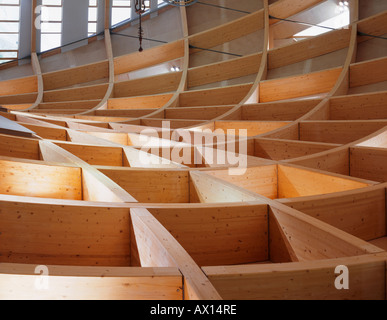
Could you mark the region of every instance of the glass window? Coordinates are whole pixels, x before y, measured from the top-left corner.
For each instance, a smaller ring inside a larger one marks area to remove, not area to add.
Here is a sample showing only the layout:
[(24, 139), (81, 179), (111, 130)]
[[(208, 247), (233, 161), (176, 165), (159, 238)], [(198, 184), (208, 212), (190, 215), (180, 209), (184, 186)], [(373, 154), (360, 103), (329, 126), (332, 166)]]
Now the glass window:
[(129, 0), (113, 0), (112, 5), (112, 10), (111, 25), (115, 25), (123, 21), (127, 20), (131, 18), (131, 1)]
[(62, 0), (42, 0), (41, 19), (41, 52), (47, 51), (61, 46), (62, 32), (62, 25), (63, 15)]
[(0, 63), (4, 63), (18, 58), (19, 50), (19, 42), (20, 20), (20, 0), (0, 0)]
[(88, 21), (88, 35), (91, 36), (97, 33), (97, 29), (98, 13), (98, 1), (96, 0), (89, 0), (89, 4)]

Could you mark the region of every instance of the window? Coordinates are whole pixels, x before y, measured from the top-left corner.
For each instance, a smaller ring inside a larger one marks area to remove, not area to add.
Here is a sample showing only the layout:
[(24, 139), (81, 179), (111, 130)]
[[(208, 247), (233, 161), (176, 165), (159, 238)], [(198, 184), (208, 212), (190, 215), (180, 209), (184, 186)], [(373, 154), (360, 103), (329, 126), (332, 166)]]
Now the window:
[(131, 0), (113, 0), (112, 7), (112, 11), (111, 24), (114, 25), (131, 18)]
[(297, 39), (301, 38), (305, 38), (317, 36), (332, 31), (329, 28), (335, 29), (339, 29), (344, 27), (350, 24), (350, 12), (349, 5), (348, 1), (340, 1), (337, 7), (335, 12), (335, 16), (319, 24), (319, 26), (323, 26), (327, 28), (323, 28), (315, 26), (307, 29), (293, 36)]
[(0, 63), (4, 63), (18, 58), (19, 42), (20, 16), (20, 0), (0, 0)]
[(61, 46), (62, 32), (62, 17), (63, 13), (62, 2), (64, 0), (42, 0), (41, 19), (41, 52), (56, 48)]
[(89, 0), (88, 25), (88, 35), (91, 36), (96, 34), (97, 32), (98, 11), (98, 0)]

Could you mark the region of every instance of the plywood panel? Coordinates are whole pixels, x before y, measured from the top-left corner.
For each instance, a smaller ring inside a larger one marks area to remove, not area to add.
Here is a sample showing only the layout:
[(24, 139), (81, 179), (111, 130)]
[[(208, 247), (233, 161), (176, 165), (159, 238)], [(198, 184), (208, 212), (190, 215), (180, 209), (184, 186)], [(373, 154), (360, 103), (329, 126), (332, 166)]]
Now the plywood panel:
[(329, 92), (335, 85), (342, 70), (341, 68), (334, 68), (336, 69), (327, 70), (304, 75), (296, 76), (287, 78), (264, 81), (260, 83), (260, 102), (268, 102), (295, 98), (320, 94)]
[(309, 141), (329, 143), (344, 144), (356, 141), (369, 135), (383, 128), (387, 123), (382, 121), (328, 121), (309, 121), (300, 123), (300, 140)]
[(290, 140), (281, 140), (260, 138), (255, 139), (255, 157), (265, 158), (273, 160), (284, 160), (297, 158), (330, 150), (339, 146), (339, 145), (320, 143), (307, 142)]
[(122, 148), (107, 147), (101, 146), (80, 145), (65, 143), (56, 143), (57, 145), (73, 154), (88, 163), (92, 165), (119, 166), (123, 166), (123, 153)]
[(231, 205), (229, 206), (214, 206), (169, 209), (150, 209), (151, 213), (163, 224), (187, 251), (199, 266), (241, 264), (268, 260), (268, 222), (267, 209), (266, 205), (257, 206), (243, 205)]
[(273, 199), (277, 198), (277, 166), (267, 166), (252, 168), (248, 168), (244, 175), (230, 176), (228, 170), (205, 171), (207, 175), (208, 174), (218, 178), (229, 182), (238, 186), (269, 198)]
[[(255, 122), (241, 121), (240, 122), (234, 121), (215, 121), (215, 130), (219, 129), (224, 130), (224, 132), (228, 134), (228, 130), (235, 130), (234, 131), (234, 135), (241, 136), (246, 136), (250, 137), (259, 135), (273, 131), (283, 127), (289, 124), (288, 122), (277, 122), (273, 121), (259, 122), (260, 121)], [(242, 131), (240, 130), (246, 130), (247, 133)]]
[(39, 144), (37, 140), (33, 140), (29, 139), (14, 137), (6, 135), (0, 135), (0, 155), (2, 156), (20, 158), (35, 160), (40, 160), (39, 149)]
[(49, 166), (36, 164), (2, 160), (0, 163), (0, 174), (1, 178), (0, 193), (2, 194), (26, 196), (32, 197), (53, 198), (61, 199), (82, 200), (81, 169), (77, 168)]
[(246, 85), (240, 85), (228, 87), (214, 89), (193, 91), (185, 92), (180, 94), (179, 105), (181, 107), (210, 106), (229, 105), (236, 104), (240, 103), (246, 96), (252, 87), (251, 83)]
[(369, 183), (348, 179), (342, 176), (333, 175), (329, 175), (317, 172), (306, 170), (299, 168), (280, 165), (278, 169), (278, 198), (289, 198), (311, 196), (319, 194), (325, 194), (357, 189), (364, 188), (370, 185)]
[(175, 268), (125, 268), (121, 267), (117, 268), (111, 267), (69, 267), (47, 266), (50, 277), (48, 290), (37, 290), (35, 283), (40, 280), (40, 276), (35, 273), (36, 265), (0, 264), (0, 280), (2, 284), (0, 291), (0, 299), (23, 300), (183, 300), (183, 294), (182, 285), (183, 281), (181, 273)]
[(46, 90), (51, 90), (68, 87), (74, 85), (91, 82), (96, 80), (108, 78), (109, 69), (109, 65), (108, 61), (103, 61), (96, 63), (74, 68), (71, 68), (59, 71), (43, 74), (44, 88)]
[(263, 103), (255, 105), (246, 105), (242, 107), (242, 116), (243, 120), (256, 121), (294, 121), (303, 116), (317, 106), (321, 100), (307, 99), (309, 100), (291, 101), (282, 102), (274, 103)]
[(140, 53), (136, 52), (131, 54), (118, 57), (114, 59), (114, 66), (115, 74), (117, 75), (137, 70), (142, 69), (168, 61), (171, 61), (184, 56), (184, 41), (180, 40), (168, 44), (151, 48)]
[(163, 107), (173, 96), (173, 94), (167, 94), (163, 95), (146, 96), (138, 97), (125, 98), (113, 99), (108, 99), (108, 110), (117, 110), (140, 109), (157, 109)]
[(97, 207), (45, 204), (24, 203), (16, 200), (14, 201), (1, 201), (0, 219), (1, 223), (0, 261), (10, 263), (52, 264), (61, 265), (96, 266), (130, 266), (130, 218), (128, 209), (120, 209)]
[(359, 147), (350, 149), (351, 159), (350, 163), (351, 167), (351, 175), (355, 177), (381, 182), (387, 182), (387, 163), (386, 159), (387, 155), (387, 149), (383, 148)]
[(14, 95), (19, 94), (23, 94), (37, 92), (38, 90), (37, 78), (34, 76), (30, 77), (11, 80), (3, 81), (0, 84), (0, 96)]
[[(329, 261), (325, 261), (289, 264), (282, 264), (258, 266), (212, 267), (204, 268), (205, 273), (225, 300), (325, 300), (360, 300), (364, 299), (385, 300), (385, 257), (373, 258), (360, 258), (340, 259)], [(340, 265), (348, 266), (350, 274), (350, 290), (336, 290), (335, 285), (336, 276), (335, 268)]]
[(362, 120), (383, 119), (387, 119), (387, 109), (385, 106), (387, 103), (387, 92), (378, 92), (378, 93), (358, 95), (339, 97), (332, 98), (330, 101), (330, 120)]
[(380, 58), (382, 59), (377, 59), (356, 64), (351, 65), (350, 70), (350, 87), (353, 88), (366, 85), (387, 81), (387, 76), (385, 71), (387, 68), (387, 58)]
[(284, 200), (283, 203), (302, 212), (329, 224), (337, 228), (364, 240), (369, 241), (385, 236), (387, 232), (386, 219), (386, 197), (384, 188), (379, 188), (372, 190), (352, 191), (344, 193), (318, 196), (307, 199), (300, 199)]
[(99, 170), (118, 184), (140, 202), (151, 203), (189, 203), (189, 183), (188, 172), (184, 170), (153, 170), (147, 169), (143, 170), (137, 169), (101, 169)]

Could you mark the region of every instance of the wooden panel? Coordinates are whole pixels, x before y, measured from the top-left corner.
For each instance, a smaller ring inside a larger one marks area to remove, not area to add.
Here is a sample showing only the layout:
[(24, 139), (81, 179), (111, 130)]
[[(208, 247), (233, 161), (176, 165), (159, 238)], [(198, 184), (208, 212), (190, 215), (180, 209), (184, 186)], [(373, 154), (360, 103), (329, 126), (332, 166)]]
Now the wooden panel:
[(88, 163), (92, 165), (117, 166), (123, 166), (123, 153), (122, 148), (107, 147), (101, 146), (80, 145), (64, 143), (56, 143), (57, 145), (73, 154)]
[(336, 150), (321, 153), (316, 155), (303, 157), (290, 162), (297, 165), (315, 169), (331, 172), (344, 175), (349, 175), (349, 159), (350, 157), (349, 152), (349, 148), (339, 148)]
[(139, 251), (139, 258), (143, 267), (178, 267), (184, 277), (184, 298), (187, 300), (219, 300), (221, 298), (212, 285), (192, 259), (186, 252), (162, 225), (145, 209), (131, 209), (131, 213), (135, 238)]
[(117, 110), (140, 109), (157, 109), (163, 107), (173, 96), (173, 94), (167, 94), (163, 95), (146, 96), (138, 97), (125, 98), (113, 99), (108, 99), (108, 110)]
[(101, 61), (101, 62), (64, 70), (43, 74), (44, 88), (46, 90), (51, 90), (68, 87), (73, 85), (90, 82), (101, 79), (108, 78), (109, 69), (109, 65), (108, 61)]
[[(385, 283), (385, 257), (379, 257), (375, 258), (370, 256), (334, 260), (330, 261), (308, 262), (288, 264), (281, 264), (257, 266), (214, 267), (202, 268), (224, 300), (346, 300), (350, 299), (357, 300), (367, 299), (374, 300), (384, 300), (386, 292)], [(336, 290), (335, 285), (336, 275), (335, 270), (338, 265), (345, 265), (349, 268), (350, 280), (350, 290)]]
[(229, 175), (229, 171), (227, 170), (206, 171), (206, 174), (208, 174), (223, 180), (227, 181), (240, 187), (262, 195), (269, 198), (273, 199), (277, 198), (277, 166), (273, 165), (274, 166), (267, 166), (252, 168), (248, 168), (244, 175), (239, 175), (233, 176)]
[(167, 209), (150, 209), (151, 213), (159, 220), (187, 251), (199, 266), (226, 265), (233, 264), (250, 263), (268, 260), (268, 226), (267, 205), (253, 206), (229, 205), (231, 206), (214, 206)]
[(83, 87), (67, 89), (59, 90), (47, 91), (44, 93), (43, 102), (58, 102), (73, 101), (88, 100), (92, 100), (103, 99), (105, 95), (109, 85), (103, 84), (102, 85), (98, 85)]
[(387, 122), (379, 121), (320, 121), (300, 122), (300, 140), (309, 141), (329, 143), (344, 144), (356, 141), (369, 135), (381, 129), (387, 125)]
[(246, 97), (252, 86), (250, 83), (246, 85), (241, 85), (221, 88), (205, 90), (191, 91), (180, 94), (179, 106), (182, 107), (209, 106), (230, 105), (239, 103)]
[(0, 261), (10, 263), (22, 263), (91, 266), (130, 266), (130, 218), (128, 209), (116, 209), (112, 208), (46, 204), (24, 203), (16, 200), (14, 201), (1, 201), (0, 219), (1, 223)]
[(0, 172), (1, 179), (0, 194), (16, 195), (34, 197), (51, 198), (77, 200), (82, 200), (81, 171), (79, 168), (49, 166), (30, 163), (15, 162), (2, 160), (0, 163)]
[(218, 117), (224, 114), (233, 108), (230, 106), (224, 106), (219, 107), (196, 107), (188, 108), (190, 107), (180, 108), (169, 108), (165, 110), (165, 119), (180, 119), (203, 120), (210, 120)]
[(295, 98), (320, 94), (329, 92), (335, 85), (342, 70), (341, 68), (336, 68), (334, 69), (328, 70), (297, 76), (287, 78), (264, 81), (260, 83), (260, 102), (268, 102)]
[[(124, 145), (128, 145), (128, 135), (125, 133), (119, 133), (111, 132), (113, 133), (107, 132), (88, 132), (86, 133), (92, 136), (109, 141), (110, 141), (117, 144)], [(70, 136), (76, 132), (71, 132), (70, 135)]]
[(67, 141), (67, 133), (65, 129), (60, 129), (48, 127), (45, 127), (31, 124), (23, 123), (19, 123), (21, 124), (25, 127), (33, 131), (39, 136), (45, 139)]
[(338, 145), (331, 144), (317, 143), (288, 140), (262, 139), (255, 139), (255, 157), (265, 158), (273, 160), (281, 160), (292, 159), (301, 157), (322, 152), (338, 147)]
[(37, 78), (34, 76), (29, 77), (17, 79), (4, 81), (0, 82), (0, 96), (14, 95), (19, 94), (23, 94), (37, 92), (38, 90)]
[(268, 68), (273, 69), (289, 65), (306, 60), (346, 48), (349, 46), (351, 31), (350, 29), (345, 29), (341, 30), (335, 31), (306, 40), (294, 43), (294, 44), (270, 50), (268, 54)]
[(310, 199), (292, 200), (284, 200), (283, 203), (346, 232), (367, 241), (373, 240), (385, 236), (387, 232), (386, 228), (386, 197), (384, 188), (379, 188), (375, 190), (365, 191), (354, 191), (332, 195), (326, 195), (314, 197)]
[(329, 175), (317, 172), (302, 169), (293, 167), (284, 166), (280, 165), (278, 169), (278, 198), (289, 198), (309, 196), (320, 194), (326, 194), (357, 189), (364, 188), (370, 185), (370, 184), (364, 182), (348, 179), (341, 176), (333, 175)]
[(191, 45), (201, 48), (211, 48), (231, 41), (252, 33), (256, 31), (264, 28), (264, 10), (260, 10), (260, 11), (253, 13), (241, 18), (214, 28), (194, 35), (189, 38)]
[(256, 194), (252, 192), (222, 180), (212, 177), (208, 175), (197, 172), (190, 171), (191, 180), (190, 189), (191, 197), (197, 201), (201, 203), (232, 203), (247, 202), (252, 201), (261, 202), (261, 198)]
[[(39, 111), (47, 112), (52, 111), (56, 112), (56, 110), (70, 109), (74, 111), (74, 114), (77, 110), (82, 109), (90, 109), (95, 107), (99, 104), (100, 100), (84, 100), (86, 101), (81, 101), (61, 102), (41, 103), (38, 108), (39, 108)], [(32, 111), (38, 111), (36, 109)]]
[[(358, 23), (358, 31), (364, 33), (378, 36), (382, 36), (386, 34), (387, 32), (387, 14), (385, 10), (383, 11), (378, 11), (378, 14), (363, 20)], [(366, 41), (371, 39), (368, 37), (362, 37), (358, 39), (360, 40), (358, 41)]]
[(99, 170), (114, 181), (128, 192), (140, 202), (149, 203), (189, 203), (189, 183), (188, 172), (184, 170), (151, 170), (147, 169), (143, 170), (139, 169), (101, 169)]
[(172, 72), (168, 73), (151, 77), (121, 82), (117, 82), (114, 87), (114, 96), (115, 98), (135, 96), (147, 95), (163, 93), (169, 92), (177, 90), (182, 76), (182, 72)]
[(296, 254), (290, 244), (288, 239), (283, 231), (281, 226), (273, 213), (269, 211), (269, 242), (270, 262), (275, 263), (282, 263), (297, 262), (299, 261)]
[(383, 251), (371, 245), (364, 241), (349, 235), (322, 222), (300, 213), (297, 211), (288, 211), (284, 208), (279, 209), (271, 207), (271, 209), (282, 229), (295, 253), (300, 261), (311, 261), (359, 256), (364, 254), (379, 253)]
[(168, 44), (148, 49), (142, 52), (137, 52), (127, 55), (115, 58), (114, 61), (114, 66), (115, 74), (117, 75), (145, 68), (165, 62), (174, 60), (184, 56), (184, 40), (180, 40)]
[(351, 172), (351, 176), (357, 177), (370, 180), (382, 182), (387, 182), (387, 163), (386, 159), (387, 155), (387, 149), (383, 148), (360, 147), (350, 148), (351, 159), (350, 164)]
[(7, 135), (0, 135), (0, 155), (2, 156), (20, 158), (35, 160), (40, 160), (39, 147), (39, 142), (36, 140), (21, 138), (14, 137)]
[(330, 101), (330, 120), (362, 120), (383, 119), (387, 119), (387, 108), (384, 107), (387, 103), (387, 92), (380, 92), (372, 94), (357, 95), (341, 97), (332, 98)]
[(0, 291), (0, 299), (21, 300), (182, 300), (183, 296), (182, 284), (183, 280), (181, 274), (177, 268), (143, 268), (81, 267), (69, 267), (47, 266), (50, 276), (48, 290), (38, 290), (34, 284), (41, 279), (35, 272), (36, 265), (0, 264), (0, 280), (2, 284)]
[[(273, 131), (283, 127), (289, 124), (288, 122), (268, 122), (270, 121), (262, 122), (255, 122), (239, 121), (241, 122), (233, 121), (215, 121), (215, 130), (221, 129), (227, 132), (227, 130), (235, 130), (235, 135), (242, 136), (246, 136), (250, 137), (259, 135)], [(239, 130), (247, 130), (247, 134), (245, 134)]]
[(108, 121), (120, 121), (131, 120), (127, 118), (136, 118), (144, 116), (149, 114), (155, 111), (155, 109), (131, 109), (127, 110), (95, 110), (94, 112), (96, 116), (103, 117), (107, 117)]
[(290, 101), (274, 103), (265, 103), (254, 105), (246, 105), (242, 107), (242, 119), (251, 121), (255, 120), (266, 121), (294, 121), (303, 116), (317, 106), (321, 100), (317, 100), (307, 99), (309, 100), (294, 101)]
[(0, 104), (5, 105), (9, 104), (13, 105), (18, 104), (31, 104), (35, 102), (37, 98), (38, 94), (36, 93), (29, 93), (25, 94), (15, 95), (4, 96), (0, 96)]
[(382, 59), (377, 59), (369, 61), (359, 63), (351, 65), (350, 70), (350, 86), (351, 88), (382, 82), (387, 81), (387, 74), (385, 71), (387, 68), (387, 58), (380, 58)]
[(217, 82), (241, 77), (253, 74), (258, 73), (262, 54), (255, 54), (244, 57), (230, 60), (199, 67), (188, 69), (188, 87), (194, 87)]

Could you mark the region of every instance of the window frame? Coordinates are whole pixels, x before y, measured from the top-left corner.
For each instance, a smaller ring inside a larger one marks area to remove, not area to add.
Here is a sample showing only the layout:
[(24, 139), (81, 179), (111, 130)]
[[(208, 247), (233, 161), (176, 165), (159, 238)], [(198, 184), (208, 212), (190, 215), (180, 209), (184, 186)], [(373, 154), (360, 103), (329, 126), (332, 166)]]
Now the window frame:
[(19, 19), (17, 20), (0, 20), (0, 23), (17, 23), (18, 25), (18, 31), (6, 31), (4, 32), (0, 31), (0, 38), (1, 36), (2, 35), (17, 35), (17, 49), (0, 49), (0, 53), (9, 53), (12, 55), (8, 56), (0, 56), (0, 64), (2, 64), (14, 61), (19, 59), (20, 41), (20, 25), (21, 11), (20, 13), (21, 7), (21, 0), (17, 0), (18, 2), (17, 4), (13, 3), (8, 3), (0, 4), (0, 7), (18, 7), (19, 11)]
[[(43, 4), (44, 0), (42, 2), (42, 7), (53, 8), (61, 8), (61, 16), (60, 21), (56, 21), (44, 20), (43, 18), (43, 14), (41, 13), (42, 14), (40, 24), (41, 22), (40, 35), (40, 52), (44, 52), (56, 49), (56, 47), (51, 48), (43, 51), (42, 49), (43, 35), (59, 35), (60, 39), (60, 47), (62, 46), (62, 42), (63, 24), (63, 0), (59, 0), (61, 4)], [(60, 32), (47, 32), (43, 31), (42, 26), (42, 24), (60, 24)]]

